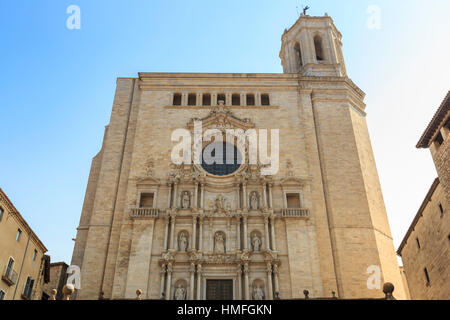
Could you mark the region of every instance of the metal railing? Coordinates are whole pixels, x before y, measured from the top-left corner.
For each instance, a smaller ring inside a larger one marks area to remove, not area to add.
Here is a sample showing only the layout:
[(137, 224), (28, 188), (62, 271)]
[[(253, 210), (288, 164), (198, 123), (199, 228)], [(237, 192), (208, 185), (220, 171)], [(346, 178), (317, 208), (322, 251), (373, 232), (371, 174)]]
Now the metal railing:
[(151, 208), (132, 208), (131, 211), (130, 216), (133, 218), (154, 218), (158, 217), (159, 213), (159, 209)]
[(309, 209), (301, 208), (291, 208), (289, 209), (282, 209), (282, 217), (293, 217), (308, 218), (310, 217), (310, 213)]

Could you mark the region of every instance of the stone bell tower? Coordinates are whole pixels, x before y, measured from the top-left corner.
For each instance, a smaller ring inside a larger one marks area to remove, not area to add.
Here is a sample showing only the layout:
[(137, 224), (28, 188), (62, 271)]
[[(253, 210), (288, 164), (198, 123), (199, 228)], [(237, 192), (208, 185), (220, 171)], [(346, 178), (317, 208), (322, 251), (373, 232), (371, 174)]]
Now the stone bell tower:
[(302, 14), (295, 24), (288, 30), (285, 31), (282, 37), (282, 45), (280, 55), (284, 73), (299, 73), (303, 76), (347, 76), (346, 72), (345, 63), (342, 51), (342, 36), (335, 26), (331, 17), (327, 15), (320, 17), (314, 17)]

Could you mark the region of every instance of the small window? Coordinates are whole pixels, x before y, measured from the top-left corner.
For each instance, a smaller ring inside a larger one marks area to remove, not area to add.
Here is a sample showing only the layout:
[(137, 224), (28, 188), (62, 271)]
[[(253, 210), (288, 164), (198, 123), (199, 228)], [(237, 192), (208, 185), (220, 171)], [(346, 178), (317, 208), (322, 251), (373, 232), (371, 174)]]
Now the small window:
[(5, 292), (2, 290), (0, 290), (0, 300), (4, 300), (5, 298)]
[(428, 287), (430, 284), (430, 279), (427, 268), (424, 268), (424, 272), (427, 285)]
[(297, 42), (294, 47), (296, 62), (299, 69), (303, 66), (302, 55), (301, 50), (300, 43)]
[(264, 106), (269, 106), (270, 104), (270, 99), (268, 94), (262, 94), (261, 97), (261, 105)]
[(0, 208), (0, 222), (2, 220), (4, 212), (4, 210), (1, 206)]
[(421, 248), (420, 242), (418, 237), (417, 239), (416, 237), (416, 242), (419, 249)]
[(235, 106), (239, 106), (240, 104), (240, 94), (233, 94), (232, 97), (232, 105)]
[(8, 263), (5, 274), (8, 278), (10, 277), (11, 273), (13, 270), (14, 263), (14, 259), (12, 258), (10, 258), (8, 262)]
[(173, 105), (177, 106), (181, 106), (182, 102), (182, 94), (178, 93), (175, 93), (174, 96), (173, 101)]
[(23, 294), (24, 298), (29, 299), (31, 298), (33, 288), (34, 284), (34, 280), (29, 276), (28, 275), (24, 290)]
[(246, 98), (246, 102), (247, 106), (254, 106), (255, 104), (255, 98), (254, 94), (247, 94)]
[(286, 194), (287, 206), (288, 209), (297, 209), (301, 208), (300, 198), (300, 194), (296, 193), (291, 193), (293, 194)]
[(442, 135), (441, 132), (439, 132), (436, 137), (434, 141), (435, 141), (436, 144), (440, 146), (440, 144), (441, 146), (444, 140)]
[(191, 94), (188, 95), (188, 105), (191, 106), (195, 106), (196, 104), (197, 97), (196, 94), (191, 93)]
[(223, 101), (224, 105), (226, 102), (226, 95), (224, 94), (218, 94), (217, 97), (217, 103), (218, 105), (220, 101)]
[(153, 208), (154, 194), (155, 193), (142, 193), (140, 199), (140, 208)]
[(439, 209), (441, 214), (441, 218), (444, 214), (444, 209), (441, 203), (439, 203)]
[(33, 255), (32, 260), (35, 261), (36, 261), (37, 257), (38, 251), (35, 249), (33, 253)]
[(317, 34), (314, 38), (314, 44), (315, 48), (316, 56), (317, 61), (323, 61), (324, 59), (323, 49), (322, 44), (322, 38), (318, 35)]
[(211, 104), (211, 95), (209, 94), (203, 94), (202, 101), (202, 105), (205, 106), (210, 106)]
[(21, 236), (22, 232), (19, 228), (16, 235), (16, 241), (20, 241)]

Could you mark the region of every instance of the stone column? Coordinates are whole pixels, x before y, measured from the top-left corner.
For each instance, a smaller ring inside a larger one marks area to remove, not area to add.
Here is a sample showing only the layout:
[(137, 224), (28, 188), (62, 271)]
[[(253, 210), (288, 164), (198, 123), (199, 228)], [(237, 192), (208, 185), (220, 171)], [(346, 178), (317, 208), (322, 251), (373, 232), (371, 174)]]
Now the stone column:
[(276, 215), (271, 215), (270, 217), (271, 233), (272, 249), (273, 251), (277, 251), (276, 241), (275, 230), (275, 223)]
[(246, 183), (243, 183), (243, 208), (246, 209), (248, 208), (247, 197), (247, 192)]
[(167, 184), (169, 188), (168, 197), (168, 208), (172, 208), (171, 198), (172, 196), (172, 183), (169, 183)]
[(273, 270), (275, 291), (276, 292), (279, 294), (279, 269), (277, 264), (274, 264), (273, 266)]
[(174, 186), (174, 191), (173, 202), (172, 207), (177, 208), (178, 206), (178, 183), (175, 183)]
[(203, 219), (202, 215), (199, 219), (199, 246), (198, 244), (199, 251), (202, 251), (203, 249)]
[(272, 278), (272, 266), (270, 262), (267, 262), (267, 284), (268, 298), (269, 300), (273, 300), (273, 295)]
[(240, 228), (241, 221), (240, 217), (236, 217), (236, 248), (237, 250), (241, 250), (241, 226)]
[(263, 198), (263, 207), (266, 208), (268, 207), (267, 202), (267, 186), (266, 188), (267, 184), (265, 182), (263, 185), (263, 190), (262, 188), (263, 193), (262, 196), (263, 194), (262, 200)]
[(201, 208), (204, 208), (204, 185), (205, 187), (204, 183), (201, 183), (201, 190), (200, 205)]
[(244, 215), (243, 216), (243, 231), (244, 249), (248, 249), (248, 218), (246, 214)]
[(196, 250), (197, 246), (196, 245), (196, 240), (197, 228), (196, 230), (197, 224), (197, 216), (194, 216), (193, 219), (192, 239), (191, 244), (191, 249)]
[(270, 240), (269, 235), (268, 220), (269, 220), (268, 216), (264, 216), (265, 235), (265, 246), (266, 250), (270, 250)]
[(242, 265), (240, 264), (238, 264), (237, 269), (237, 281), (238, 287), (237, 296), (237, 300), (242, 300)]
[(250, 300), (249, 289), (249, 267), (248, 263), (245, 263), (244, 266), (244, 290), (245, 300)]
[(195, 300), (194, 292), (195, 282), (195, 264), (193, 263), (191, 263), (190, 270), (190, 290), (189, 299), (191, 300)]
[(166, 250), (168, 249), (168, 245), (169, 229), (169, 222), (170, 216), (168, 215), (166, 215), (164, 219), (165, 221), (165, 229), (164, 246), (164, 250)]
[(171, 233), (170, 242), (170, 249), (175, 249), (175, 244), (176, 240), (175, 229), (176, 216), (173, 214), (171, 216)]
[(166, 292), (166, 300), (171, 300), (171, 289), (172, 271), (172, 263), (169, 263), (167, 266), (167, 275)]
[(197, 266), (197, 300), (201, 300), (201, 290), (202, 272), (202, 266), (203, 265), (199, 264)]
[(164, 293), (165, 278), (166, 272), (166, 266), (164, 263), (161, 267), (160, 276), (161, 280), (160, 289), (160, 297), (163, 297)]
[(273, 184), (269, 184), (269, 208), (273, 208), (273, 199), (272, 190)]
[(196, 209), (198, 208), (198, 187), (199, 185), (197, 181), (195, 184), (194, 197), (192, 207)]

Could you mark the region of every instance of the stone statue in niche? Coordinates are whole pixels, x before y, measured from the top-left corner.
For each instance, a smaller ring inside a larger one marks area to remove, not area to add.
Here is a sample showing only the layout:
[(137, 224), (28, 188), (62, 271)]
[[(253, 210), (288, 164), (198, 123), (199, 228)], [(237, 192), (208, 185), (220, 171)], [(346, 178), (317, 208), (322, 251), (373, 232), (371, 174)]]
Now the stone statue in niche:
[(175, 292), (175, 300), (185, 300), (186, 298), (186, 290), (182, 284), (179, 284)]
[(253, 299), (256, 300), (264, 300), (264, 292), (262, 288), (258, 285), (255, 285), (253, 289)]
[(255, 233), (253, 236), (251, 241), (254, 253), (255, 252), (260, 252), (261, 248), (261, 246), (262, 242), (258, 234)]
[(184, 191), (182, 195), (181, 201), (181, 205), (182, 209), (186, 209), (190, 208), (190, 192), (188, 191)]
[(255, 191), (251, 193), (250, 198), (250, 208), (253, 210), (257, 210), (258, 208), (258, 193)]
[(214, 213), (223, 214), (230, 214), (231, 210), (231, 205), (220, 193), (212, 203), (212, 201), (210, 202), (209, 203), (210, 208), (214, 209)]
[(215, 236), (215, 253), (221, 254), (225, 254), (226, 250), (225, 243), (225, 238), (222, 232), (218, 232)]
[(181, 232), (179, 236), (179, 251), (182, 252), (186, 252), (188, 245), (188, 237), (186, 233), (185, 232)]

